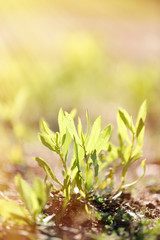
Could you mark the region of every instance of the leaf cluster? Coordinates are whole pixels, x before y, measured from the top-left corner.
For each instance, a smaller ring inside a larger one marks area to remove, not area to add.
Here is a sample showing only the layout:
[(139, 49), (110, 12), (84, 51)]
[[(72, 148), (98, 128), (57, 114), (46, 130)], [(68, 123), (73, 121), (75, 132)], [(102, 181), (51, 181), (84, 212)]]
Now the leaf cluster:
[[(63, 168), (62, 172), (63, 176), (63, 181), (59, 180), (54, 172), (45, 160), (38, 157), (34, 158), (46, 173), (46, 180), (48, 176), (53, 180), (59, 191), (63, 193), (67, 201), (68, 201), (75, 192), (86, 198), (91, 192), (112, 190), (114, 186), (114, 173), (119, 166), (122, 166), (122, 172), (121, 183), (114, 195), (114, 199), (121, 194), (123, 190), (137, 183), (141, 179), (144, 174), (141, 177), (130, 183), (125, 183), (127, 173), (129, 168), (134, 162), (142, 157), (142, 150), (145, 126), (144, 126), (147, 110), (147, 104), (145, 100), (140, 108), (135, 126), (131, 117), (123, 108), (119, 108), (117, 116), (118, 132), (119, 145), (117, 147), (109, 141), (112, 133), (113, 128), (111, 124), (107, 125), (102, 131), (101, 126), (101, 117), (99, 116), (94, 122), (92, 128), (90, 126), (88, 112), (86, 112), (87, 126), (87, 131), (83, 130), (81, 119), (78, 117), (78, 125), (76, 126), (74, 121), (75, 113), (75, 109), (70, 113), (64, 112), (61, 108), (58, 115), (59, 132), (52, 132), (47, 123), (43, 120), (40, 121), (40, 128), (41, 132), (39, 134), (40, 141), (49, 149), (59, 155), (60, 160)], [(141, 164), (145, 171), (145, 160), (142, 160)], [(73, 147), (73, 153), (70, 157), (70, 151)], [(117, 164), (117, 159), (120, 159), (120, 164)], [(112, 163), (112, 168), (107, 166)]]
[[(101, 128), (101, 117), (98, 117), (95, 121), (90, 132), (90, 128), (89, 119), (88, 113), (86, 113), (87, 125), (87, 130), (85, 134), (84, 132), (80, 118), (78, 118), (78, 124), (77, 129), (75, 125), (74, 120), (75, 111), (72, 111), (70, 114), (60, 109), (58, 117), (59, 128), (59, 132), (54, 133), (50, 130), (47, 124), (44, 120), (41, 120), (40, 125), (41, 133), (38, 135), (42, 143), (51, 150), (59, 155), (63, 168), (62, 175), (63, 173), (63, 182), (60, 182), (57, 178), (55, 174), (47, 163), (42, 159), (37, 157), (36, 160), (41, 167), (45, 170), (47, 176), (49, 176), (55, 183), (59, 185), (59, 190), (63, 193), (67, 200), (69, 200), (72, 194), (76, 191), (80, 193), (85, 198), (91, 191), (95, 190), (98, 186), (98, 181), (99, 175), (102, 169), (100, 169), (100, 155), (101, 151), (107, 151), (109, 144), (109, 139), (111, 135), (112, 129), (111, 125), (106, 126), (102, 131)], [(69, 149), (73, 147), (73, 155), (69, 162)]]
[(4, 199), (0, 199), (0, 216), (4, 217), (7, 220), (13, 220), (17, 222), (19, 224), (26, 224), (24, 223), (31, 224), (35, 224), (38, 220), (38, 216), (41, 214), (44, 207), (48, 199), (50, 191), (51, 186), (49, 183), (47, 184), (43, 182), (38, 178), (34, 179), (33, 187), (32, 187), (24, 180), (22, 178), (20, 174), (18, 174), (15, 178), (15, 184), (18, 192), (23, 204), (23, 206), (15, 203), (9, 199), (8, 200)]

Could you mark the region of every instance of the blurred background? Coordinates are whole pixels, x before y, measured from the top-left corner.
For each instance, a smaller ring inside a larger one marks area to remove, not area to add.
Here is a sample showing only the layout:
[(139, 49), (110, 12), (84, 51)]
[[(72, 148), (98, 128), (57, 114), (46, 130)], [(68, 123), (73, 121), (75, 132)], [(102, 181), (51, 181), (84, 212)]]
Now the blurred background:
[(48, 0), (15, 0), (0, 1), (0, 134), (1, 138), (0, 145), (0, 158), (2, 163), (8, 161), (14, 164), (23, 164), (28, 154), (35, 156), (34, 151), (40, 147), (37, 136), (40, 118), (45, 118), (53, 129), (57, 131), (57, 115), (60, 107), (67, 111), (76, 108), (80, 117), (85, 117), (85, 112), (87, 108), (92, 122), (98, 115), (102, 115), (103, 125), (113, 122), (116, 132), (116, 115), (119, 106), (123, 107), (135, 118), (140, 105), (144, 99), (148, 99), (148, 110), (147, 127), (145, 141), (145, 154), (149, 161), (160, 161), (160, 155), (159, 145), (160, 141), (159, 135), (160, 131), (160, 5), (159, 0), (118, 0), (92, 0), (82, 1)]

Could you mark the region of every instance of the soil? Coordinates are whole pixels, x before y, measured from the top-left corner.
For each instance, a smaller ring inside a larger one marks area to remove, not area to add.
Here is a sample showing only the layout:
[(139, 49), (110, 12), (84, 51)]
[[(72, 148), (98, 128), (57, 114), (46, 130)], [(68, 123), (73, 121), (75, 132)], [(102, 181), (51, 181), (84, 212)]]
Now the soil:
[[(155, 179), (154, 173), (148, 171), (146, 176), (137, 187), (134, 193), (125, 192), (121, 196), (114, 200), (113, 200), (109, 194), (101, 196), (95, 195), (90, 196), (88, 199), (80, 199), (78, 194), (73, 196), (68, 204), (64, 208), (64, 199), (59, 192), (52, 192), (49, 200), (44, 210), (44, 214), (50, 218), (49, 224), (40, 224), (37, 226), (16, 226), (12, 223), (8, 224), (1, 220), (0, 229), (0, 240), (8, 240), (12, 239), (21, 240), (47, 240), (51, 239), (56, 240), (75, 240), (112, 239), (125, 239), (138, 240), (145, 239), (148, 233), (144, 231), (144, 228), (149, 229), (154, 229), (154, 222), (160, 218), (160, 181), (158, 177)], [(43, 176), (40, 167), (35, 166), (30, 170), (28, 170), (30, 166), (12, 166), (4, 164), (6, 165), (2, 165), (2, 172), (0, 180), (0, 185), (1, 189), (0, 194), (0, 198), (8, 197), (14, 201), (20, 203), (14, 184), (14, 177), (19, 171), (26, 180), (31, 179), (33, 175)], [(154, 240), (158, 240), (160, 237), (160, 231), (155, 233)], [(154, 163), (154, 167), (156, 163), (157, 168), (160, 166), (159, 162)], [(104, 238), (97, 238), (97, 236), (101, 236), (101, 234), (105, 236)], [(86, 211), (86, 205), (88, 207), (89, 215)], [(144, 220), (147, 221), (147, 226), (144, 225)]]
[[(117, 237), (116, 239), (145, 239), (139, 237), (143, 235), (143, 224), (141, 223), (141, 219), (160, 219), (160, 192), (156, 193), (154, 187), (152, 188), (147, 187), (134, 198), (130, 193), (124, 193), (119, 197), (117, 199), (113, 200), (110, 195), (105, 195), (101, 196), (93, 195), (87, 200), (82, 199), (80, 200), (78, 195), (74, 195), (65, 208), (64, 205), (64, 198), (57, 192), (52, 192), (49, 200), (43, 213), (51, 217), (49, 224), (45, 225), (40, 225), (35, 227), (25, 226), (26, 227), (4, 224), (6, 223), (1, 224), (0, 231), (0, 239), (14, 239), (19, 240), (40, 239), (51, 239), (58, 240), (62, 239), (67, 240), (72, 240), (76, 239), (81, 240), (93, 240), (97, 234), (105, 233), (108, 237), (113, 235)], [(87, 205), (90, 212), (90, 215), (86, 211), (85, 205)]]

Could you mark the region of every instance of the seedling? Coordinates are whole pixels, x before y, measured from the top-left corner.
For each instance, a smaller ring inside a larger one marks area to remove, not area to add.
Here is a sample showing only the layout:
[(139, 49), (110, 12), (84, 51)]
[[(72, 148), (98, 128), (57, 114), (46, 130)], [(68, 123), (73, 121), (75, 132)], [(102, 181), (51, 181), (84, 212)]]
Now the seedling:
[[(39, 138), (43, 144), (58, 155), (62, 165), (62, 171), (63, 181), (60, 180), (45, 160), (37, 157), (36, 160), (46, 173), (45, 182), (35, 178), (32, 188), (19, 174), (15, 178), (15, 184), (23, 205), (19, 205), (8, 199), (0, 199), (0, 216), (4, 217), (7, 221), (15, 221), (19, 224), (29, 224), (34, 225), (38, 223), (44, 223), (52, 218), (55, 213), (53, 212), (46, 218), (41, 214), (48, 199), (51, 186), (47, 181), (47, 178), (51, 178), (53, 182), (52, 189), (58, 190), (58, 195), (63, 193), (64, 199), (61, 214), (62, 218), (63, 210), (65, 211), (68, 201), (72, 202), (75, 197), (78, 203), (83, 203), (86, 211), (90, 217), (92, 213), (87, 204), (91, 199), (91, 204), (96, 200), (101, 207), (105, 201), (108, 207), (112, 202), (116, 202), (116, 198), (127, 188), (134, 185), (141, 179), (143, 175), (131, 183), (126, 183), (126, 177), (129, 167), (142, 156), (142, 151), (144, 132), (144, 122), (146, 117), (147, 107), (145, 101), (140, 108), (138, 115), (136, 124), (134, 125), (131, 117), (124, 109), (120, 108), (117, 117), (118, 129), (119, 145), (117, 146), (110, 142), (110, 139), (113, 127), (109, 124), (101, 131), (101, 117), (97, 117), (90, 131), (88, 111), (86, 114), (87, 124), (87, 130), (84, 132), (80, 118), (78, 118), (78, 124), (76, 128), (74, 121), (75, 111), (68, 113), (60, 109), (58, 117), (59, 132), (54, 133), (43, 119), (40, 122), (41, 133), (39, 133)], [(106, 219), (106, 223), (109, 227), (113, 225), (116, 220), (114, 213), (114, 219), (110, 212), (97, 212), (97, 218), (101, 218)], [(114, 177), (116, 169), (122, 165), (122, 173), (120, 186), (115, 191)], [(120, 214), (116, 207), (115, 212), (119, 221), (119, 216), (123, 219), (123, 223), (128, 219), (129, 215)], [(143, 160), (141, 163), (145, 173), (145, 161)], [(110, 199), (106, 194), (110, 188)], [(56, 215), (56, 224), (59, 219), (59, 214)], [(106, 174), (102, 179), (101, 175), (106, 170)], [(83, 201), (79, 201), (80, 197)]]
[(137, 119), (135, 126), (132, 120), (132, 118), (124, 109), (120, 108), (117, 115), (118, 131), (119, 145), (120, 146), (116, 147), (113, 145), (111, 145), (109, 157), (113, 156), (112, 161), (116, 158), (122, 159), (121, 160), (120, 166), (124, 166), (123, 167), (122, 171), (121, 184), (114, 197), (116, 198), (119, 194), (121, 194), (123, 190), (134, 185), (144, 176), (145, 172), (145, 160), (141, 161), (141, 166), (142, 166), (144, 170), (142, 176), (134, 181), (130, 183), (125, 183), (127, 173), (129, 168), (134, 162), (142, 157), (142, 151), (144, 136), (145, 125), (144, 124), (146, 118), (147, 110), (147, 105), (146, 101), (144, 101), (139, 110), (139, 111)]
[(0, 199), (0, 215), (4, 217), (7, 220), (13, 220), (17, 222), (19, 224), (26, 224), (24, 223), (31, 224), (35, 224), (39, 221), (39, 217), (44, 207), (47, 202), (49, 196), (50, 190), (51, 185), (49, 183), (47, 184), (42, 182), (39, 178), (35, 178), (34, 180), (33, 187), (30, 186), (26, 181), (22, 179), (21, 175), (18, 174), (15, 178), (15, 184), (20, 197), (23, 203), (23, 206), (19, 205), (15, 203), (9, 199)]
[[(99, 165), (100, 163), (100, 154), (102, 150), (107, 151), (109, 144), (109, 139), (111, 135), (112, 129), (111, 125), (106, 126), (101, 132), (101, 117), (97, 118), (94, 123), (90, 135), (89, 132), (89, 120), (88, 113), (86, 113), (87, 123), (87, 131), (88, 132), (84, 133), (81, 122), (80, 118), (78, 118), (78, 123), (77, 130), (75, 126), (73, 112), (69, 114), (60, 109), (58, 117), (59, 128), (59, 132), (53, 133), (49, 128), (47, 124), (44, 120), (41, 120), (40, 125), (41, 133), (38, 135), (42, 143), (51, 150), (59, 155), (63, 168), (62, 175), (63, 173), (63, 182), (60, 182), (55, 175), (48, 164), (42, 159), (37, 157), (36, 160), (41, 167), (43, 167), (46, 173), (46, 177), (51, 177), (55, 183), (59, 185), (59, 189), (64, 195), (67, 200), (69, 200), (72, 194), (76, 192), (80, 193), (83, 197), (87, 197), (90, 192), (97, 189), (98, 178), (100, 173)], [(71, 145), (74, 146), (74, 151), (70, 161), (70, 165), (68, 168), (68, 163), (69, 149)]]
[[(129, 168), (135, 161), (142, 157), (142, 151), (144, 132), (144, 123), (146, 116), (147, 108), (145, 100), (139, 111), (136, 125), (133, 124), (132, 118), (124, 109), (120, 108), (117, 115), (118, 129), (119, 145), (118, 147), (109, 142), (112, 131), (112, 125), (107, 126), (101, 131), (101, 117), (98, 117), (95, 121), (90, 132), (89, 118), (88, 113), (86, 113), (87, 123), (87, 130), (85, 134), (84, 132), (80, 118), (78, 118), (78, 124), (77, 129), (74, 122), (74, 113), (68, 113), (60, 109), (58, 117), (59, 132), (54, 133), (43, 119), (40, 122), (40, 127), (41, 133), (39, 133), (40, 141), (47, 147), (54, 152), (58, 154), (63, 167), (62, 173), (63, 175), (63, 182), (60, 181), (47, 163), (42, 159), (37, 157), (35, 159), (38, 163), (46, 172), (46, 180), (49, 176), (57, 185), (59, 191), (63, 193), (67, 201), (71, 199), (71, 195), (78, 192), (86, 199), (92, 191), (94, 193), (98, 190), (103, 191), (108, 189), (108, 187), (113, 187), (115, 169), (117, 168), (116, 161), (119, 157), (121, 161), (120, 165), (123, 166), (121, 182), (120, 186), (113, 196), (114, 199), (121, 194), (123, 190), (137, 183), (141, 179), (144, 174), (136, 180), (128, 184), (125, 183), (126, 176)], [(99, 177), (104, 169), (106, 169), (107, 173), (103, 180)], [(74, 146), (73, 156), (69, 159), (69, 149)], [(141, 164), (145, 171), (145, 160), (143, 160)], [(106, 168), (111, 162), (113, 166), (107, 170)]]

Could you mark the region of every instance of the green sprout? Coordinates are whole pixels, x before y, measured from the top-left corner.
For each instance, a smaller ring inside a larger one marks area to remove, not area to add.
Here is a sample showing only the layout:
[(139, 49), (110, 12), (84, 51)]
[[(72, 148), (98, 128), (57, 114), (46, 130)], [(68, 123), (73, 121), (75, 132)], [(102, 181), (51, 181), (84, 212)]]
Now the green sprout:
[[(111, 135), (112, 129), (111, 125), (106, 126), (102, 131), (101, 128), (101, 117), (98, 117), (95, 121), (93, 125), (90, 133), (89, 134), (90, 127), (88, 113), (86, 113), (87, 123), (87, 130), (85, 134), (82, 127), (81, 119), (78, 117), (78, 123), (77, 130), (74, 121), (74, 116), (73, 112), (69, 114), (60, 109), (58, 117), (59, 128), (59, 132), (53, 133), (49, 128), (47, 124), (44, 120), (41, 120), (40, 125), (41, 133), (38, 135), (42, 143), (51, 150), (59, 155), (63, 168), (62, 175), (63, 173), (63, 182), (59, 181), (48, 164), (42, 159), (37, 157), (36, 160), (41, 167), (45, 170), (46, 176), (52, 178), (55, 183), (59, 185), (59, 189), (64, 195), (67, 200), (69, 200), (72, 194), (75, 193), (75, 189), (84, 197), (86, 198), (90, 192), (95, 191), (98, 187), (98, 181), (100, 173), (102, 169), (100, 169), (100, 155), (101, 151), (107, 151), (109, 144), (109, 139)], [(73, 155), (69, 162), (69, 150), (70, 146), (74, 148)]]
[[(92, 199), (92, 194), (100, 193), (99, 197), (99, 201), (103, 201), (102, 192), (107, 193), (110, 189), (112, 199), (117, 198), (125, 189), (134, 185), (142, 178), (145, 172), (145, 159), (141, 163), (144, 170), (142, 176), (130, 183), (126, 183), (126, 177), (129, 169), (133, 163), (142, 157), (142, 150), (145, 126), (144, 126), (147, 110), (147, 104), (145, 100), (140, 108), (137, 119), (136, 124), (134, 125), (131, 117), (124, 109), (120, 108), (117, 117), (118, 129), (119, 145), (116, 146), (110, 142), (110, 139), (113, 127), (109, 124), (101, 131), (101, 117), (98, 117), (93, 124), (91, 131), (90, 128), (88, 112), (86, 113), (87, 125), (87, 129), (85, 133), (84, 132), (80, 118), (78, 118), (78, 124), (76, 128), (74, 121), (75, 111), (74, 109), (71, 113), (64, 112), (61, 108), (58, 116), (59, 132), (54, 133), (43, 119), (40, 122), (40, 129), (39, 138), (44, 145), (58, 155), (63, 168), (62, 170), (63, 180), (59, 180), (54, 172), (45, 160), (38, 157), (34, 158), (44, 170), (46, 174), (45, 180), (43, 183), (40, 179), (35, 178), (32, 188), (19, 174), (15, 178), (15, 184), (23, 205), (20, 205), (15, 203), (9, 199), (0, 199), (0, 216), (8, 221), (15, 221), (19, 224), (35, 224), (44, 220), (45, 220), (44, 216), (41, 217), (42, 211), (49, 198), (51, 184), (47, 182), (47, 177), (51, 178), (54, 183), (51, 188), (58, 190), (65, 198), (64, 206), (71, 199), (72, 195), (76, 195), (77, 198), (82, 197), (86, 199)], [(115, 192), (114, 188), (114, 179), (115, 171), (120, 165), (122, 168), (121, 184)], [(91, 213), (86, 203), (85, 208), (88, 214)]]
[(121, 159), (120, 167), (121, 166), (123, 166), (122, 172), (121, 183), (119, 188), (114, 196), (115, 198), (122, 193), (122, 191), (129, 187), (134, 185), (144, 176), (145, 172), (145, 160), (142, 160), (141, 165), (143, 167), (144, 171), (141, 177), (130, 183), (125, 183), (127, 173), (130, 166), (137, 160), (141, 158), (143, 153), (142, 151), (144, 136), (145, 127), (144, 123), (146, 118), (147, 110), (147, 103), (148, 102), (144, 101), (139, 110), (139, 111), (137, 119), (136, 124), (133, 123), (132, 118), (124, 109), (120, 108), (119, 109), (117, 117), (118, 129), (119, 145), (120, 146), (116, 147), (113, 145), (111, 146), (110, 151), (110, 157), (114, 155), (114, 159), (117, 158)]
[[(48, 176), (54, 181), (59, 191), (63, 194), (68, 202), (75, 191), (85, 198), (89, 197), (89, 194), (98, 190), (101, 192), (113, 188), (114, 182), (114, 176), (115, 170), (118, 166), (116, 165), (117, 159), (121, 159), (120, 166), (123, 166), (120, 186), (113, 196), (114, 199), (121, 194), (125, 189), (135, 184), (143, 177), (144, 173), (141, 177), (130, 183), (126, 184), (125, 182), (127, 173), (130, 166), (137, 160), (142, 157), (142, 151), (144, 132), (144, 122), (146, 117), (147, 107), (146, 101), (144, 101), (139, 111), (136, 125), (133, 124), (132, 118), (124, 109), (120, 108), (117, 115), (118, 128), (119, 146), (117, 147), (109, 141), (113, 128), (110, 124), (101, 131), (101, 117), (98, 117), (93, 124), (91, 131), (90, 128), (88, 112), (86, 113), (87, 125), (87, 131), (84, 133), (80, 117), (78, 120), (78, 124), (77, 129), (74, 122), (75, 111), (71, 112), (70, 114), (60, 109), (58, 117), (59, 132), (54, 133), (43, 119), (40, 122), (40, 127), (41, 133), (39, 133), (40, 141), (48, 148), (57, 154), (58, 154), (60, 160), (63, 168), (62, 172), (63, 178), (63, 182), (58, 179), (48, 164), (43, 159), (36, 157), (35, 159), (38, 163), (46, 172), (46, 180)], [(145, 160), (143, 160), (141, 164), (145, 171)], [(73, 148), (73, 154), (70, 158), (70, 148)], [(103, 178), (100, 177), (105, 170), (106, 173)], [(112, 168), (107, 166), (112, 163)]]
[(50, 192), (51, 185), (49, 183), (47, 184), (43, 182), (38, 178), (34, 179), (33, 187), (32, 187), (24, 180), (22, 178), (20, 174), (18, 174), (15, 178), (15, 184), (21, 200), (22, 200), (23, 206), (18, 204), (14, 202), (9, 199), (0, 199), (0, 216), (5, 218), (8, 221), (13, 221), (19, 224), (28, 224), (32, 225), (37, 223), (40, 219), (40, 214), (42, 214), (42, 211), (46, 203), (47, 203)]

